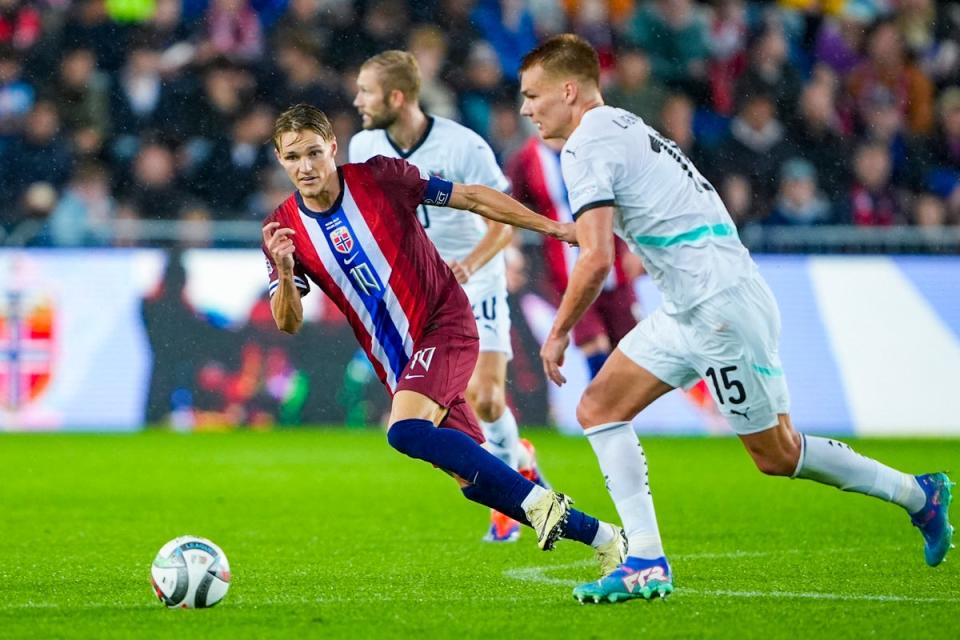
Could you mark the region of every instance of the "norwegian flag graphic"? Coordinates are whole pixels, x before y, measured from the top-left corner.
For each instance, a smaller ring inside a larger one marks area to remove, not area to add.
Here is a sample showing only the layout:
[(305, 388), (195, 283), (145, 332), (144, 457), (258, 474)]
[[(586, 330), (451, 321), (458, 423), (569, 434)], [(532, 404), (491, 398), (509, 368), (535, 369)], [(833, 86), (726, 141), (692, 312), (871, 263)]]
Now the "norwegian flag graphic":
[(350, 253), (354, 246), (354, 241), (348, 229), (344, 226), (339, 226), (330, 232), (329, 236), (335, 248), (339, 253), (346, 254)]
[(48, 386), (53, 371), (54, 333), (54, 310), (49, 300), (24, 295), (20, 292), (0, 292), (0, 405), (8, 409), (17, 410), (38, 397)]

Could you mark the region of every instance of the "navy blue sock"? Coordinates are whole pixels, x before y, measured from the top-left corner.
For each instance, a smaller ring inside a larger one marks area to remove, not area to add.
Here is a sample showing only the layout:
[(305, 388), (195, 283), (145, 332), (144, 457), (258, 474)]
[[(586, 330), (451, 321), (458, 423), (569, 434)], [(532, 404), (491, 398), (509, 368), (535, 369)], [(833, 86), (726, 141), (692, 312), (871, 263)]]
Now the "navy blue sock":
[[(530, 525), (525, 513), (519, 504), (512, 505), (504, 503), (494, 492), (486, 491), (475, 484), (462, 489), (462, 493), (467, 499), (484, 505), (493, 508), (527, 526)], [(599, 526), (599, 521), (595, 518), (578, 510), (570, 508), (568, 519), (563, 529), (562, 538), (574, 540), (590, 545), (596, 536)]]
[(569, 513), (567, 522), (564, 526), (562, 536), (564, 538), (578, 541), (587, 545), (591, 544), (596, 536), (599, 526), (599, 522), (596, 518), (575, 509), (571, 509)]
[(591, 380), (595, 378), (606, 361), (610, 353), (599, 352), (591, 355), (586, 358), (590, 374), (590, 378)]
[(512, 516), (519, 509), (522, 502), (534, 488), (534, 484), (490, 453), (467, 435), (455, 429), (435, 427), (430, 421), (423, 419), (408, 419), (395, 422), (388, 431), (388, 442), (397, 450), (411, 457), (427, 461), (479, 487), (480, 496), (496, 496), (497, 505), (482, 503)]

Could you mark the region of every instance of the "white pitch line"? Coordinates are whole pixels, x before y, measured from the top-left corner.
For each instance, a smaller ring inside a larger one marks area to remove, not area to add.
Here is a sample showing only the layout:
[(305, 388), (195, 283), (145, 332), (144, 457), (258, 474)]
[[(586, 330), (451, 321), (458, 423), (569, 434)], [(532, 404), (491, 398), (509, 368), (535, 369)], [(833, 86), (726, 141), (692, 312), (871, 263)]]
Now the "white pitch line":
[[(960, 598), (922, 597), (878, 594), (842, 594), (823, 592), (751, 591), (717, 590), (688, 588), (681, 585), (676, 591), (682, 594), (722, 597), (745, 598), (811, 599), (820, 600), (863, 601), (923, 603), (960, 602)], [(545, 574), (549, 571), (556, 571), (593, 566), (593, 561), (579, 561), (572, 563), (508, 569), (503, 572), (504, 577), (521, 581), (558, 586), (573, 587), (586, 581), (580, 580), (556, 578)], [(686, 559), (699, 558), (730, 558), (759, 557), (782, 554), (784, 552), (729, 552), (679, 555), (673, 557)]]

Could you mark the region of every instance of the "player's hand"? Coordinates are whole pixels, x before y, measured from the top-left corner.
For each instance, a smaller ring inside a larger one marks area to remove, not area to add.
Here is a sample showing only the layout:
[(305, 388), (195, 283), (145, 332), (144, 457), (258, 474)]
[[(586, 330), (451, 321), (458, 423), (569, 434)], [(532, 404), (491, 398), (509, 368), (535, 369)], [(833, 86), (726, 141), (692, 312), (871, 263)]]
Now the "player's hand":
[(566, 382), (566, 378), (560, 373), (560, 368), (563, 364), (565, 355), (565, 351), (569, 343), (569, 334), (557, 335), (551, 331), (541, 349), (540, 354), (545, 374), (549, 379), (559, 386), (561, 386)]
[(294, 258), (295, 247), (292, 238), (295, 232), (292, 228), (281, 228), (279, 222), (271, 222), (263, 227), (262, 231), (264, 244), (278, 268), (282, 274), (292, 274), (295, 265)]
[(558, 223), (555, 225), (556, 231), (552, 236), (556, 238), (573, 246), (578, 246), (576, 227), (575, 223), (569, 222), (571, 223)]
[(466, 263), (456, 260), (450, 260), (448, 263), (456, 278), (459, 284), (463, 284), (467, 282), (472, 275), (473, 272)]

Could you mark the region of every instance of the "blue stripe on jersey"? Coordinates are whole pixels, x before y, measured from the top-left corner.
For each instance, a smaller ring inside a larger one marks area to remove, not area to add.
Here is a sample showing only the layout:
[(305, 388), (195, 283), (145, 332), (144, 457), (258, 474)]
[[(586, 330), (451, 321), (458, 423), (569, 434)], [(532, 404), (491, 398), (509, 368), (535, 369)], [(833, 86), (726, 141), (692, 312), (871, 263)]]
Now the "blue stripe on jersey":
[[(397, 380), (409, 360), (404, 349), (404, 341), (393, 321), (383, 299), (386, 291), (383, 281), (373, 267), (349, 221), (348, 217), (341, 206), (335, 213), (317, 220), (332, 254), (348, 279), (370, 315), (374, 326), (373, 336), (382, 346)], [(346, 254), (338, 250), (331, 232), (342, 226), (346, 228), (353, 245)]]

